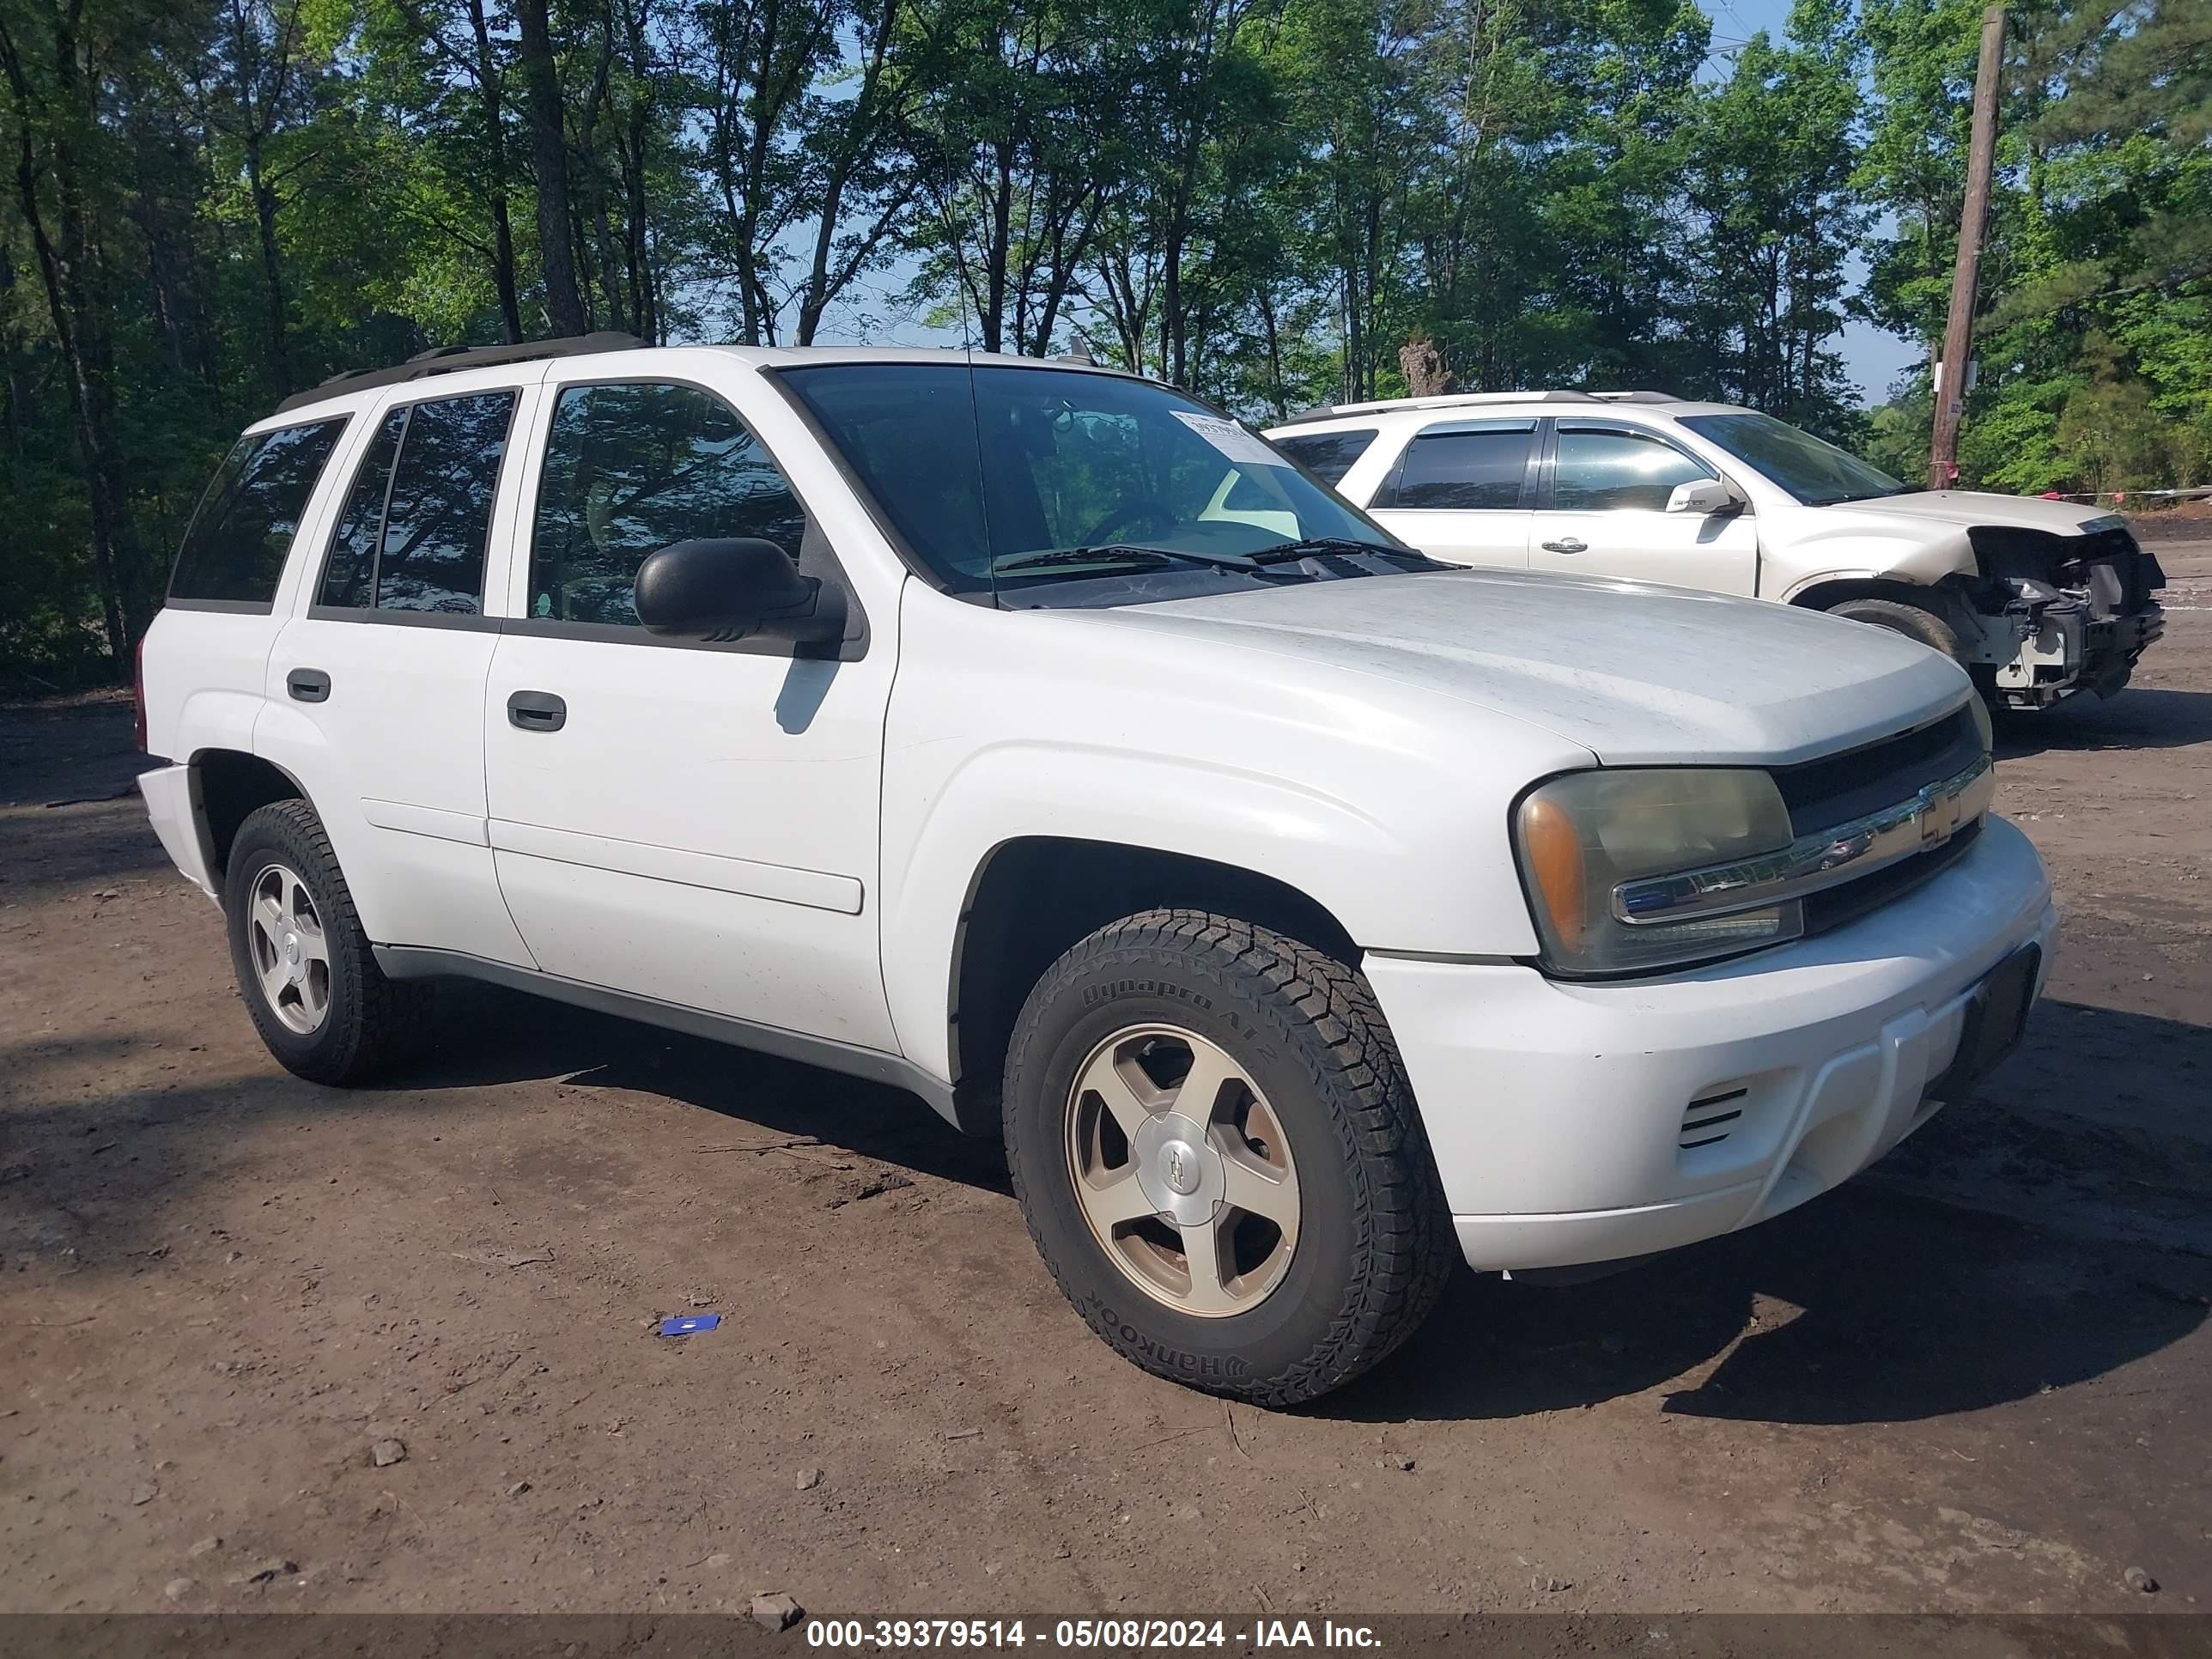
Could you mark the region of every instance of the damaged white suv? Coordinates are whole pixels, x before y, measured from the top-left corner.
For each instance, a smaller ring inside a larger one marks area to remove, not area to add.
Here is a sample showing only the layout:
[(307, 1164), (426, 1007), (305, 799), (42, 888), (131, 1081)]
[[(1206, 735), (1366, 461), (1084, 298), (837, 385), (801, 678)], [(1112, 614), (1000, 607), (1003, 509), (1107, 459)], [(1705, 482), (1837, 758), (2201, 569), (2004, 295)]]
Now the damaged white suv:
[(1761, 412), (1642, 392), (1463, 394), (1343, 405), (1316, 411), (1267, 435), (1413, 545), (1444, 562), (1662, 582), (1770, 599), (1889, 628), (1941, 650), (1969, 669), (1992, 703), (2019, 708), (2045, 707), (2081, 690), (2114, 694), (2164, 626), (2154, 594), (2166, 578), (2118, 517), (2057, 501), (1971, 492), (1923, 490), (1899, 482), (1846, 452)]
[(1414, 1330), (1456, 1261), (1514, 1271), (1628, 1259), (1765, 1221), (1846, 1180), (1964, 1092), (2016, 1040), (2045, 969), (2056, 920), (2035, 849), (1995, 815), (1986, 713), (1956, 665), (1895, 635), (1709, 593), (1446, 568), (1408, 550), (1238, 425), (1166, 386), (1105, 370), (940, 351), (628, 349), (592, 340), (438, 356), (304, 393), (238, 441), (194, 519), (141, 660), (149, 815), (177, 866), (222, 904), (240, 996), (270, 1051), (302, 1078), (347, 1085), (402, 1060), (441, 977), (484, 980), (903, 1086), (966, 1131), (1002, 1138), (1030, 1231), (1062, 1289), (1105, 1341), (1158, 1374), (1266, 1403), (1309, 1400), (1357, 1376)]

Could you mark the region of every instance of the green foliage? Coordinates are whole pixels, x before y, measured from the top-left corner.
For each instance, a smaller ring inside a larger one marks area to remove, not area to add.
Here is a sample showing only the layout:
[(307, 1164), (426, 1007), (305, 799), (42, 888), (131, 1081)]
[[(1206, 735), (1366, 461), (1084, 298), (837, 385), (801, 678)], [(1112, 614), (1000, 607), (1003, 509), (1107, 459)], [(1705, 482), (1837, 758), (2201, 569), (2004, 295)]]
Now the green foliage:
[[(2203, 483), (2212, 442), (2212, 347), (2204, 331), (2212, 296), (2212, 10), (2198, 0), (2133, 0), (2120, 8), (2041, 0), (2013, 11), (1990, 225), (1984, 255), (1976, 385), (1967, 401), (1959, 458), (1962, 482), (2015, 490), (2104, 491)], [(1893, 214), (1897, 228), (1875, 249), (1868, 295), (1872, 315), (1932, 347), (1943, 328), (1971, 94), (1977, 9), (1920, 0), (1868, 0), (1865, 21), (1881, 113), (1859, 176), (1866, 198)], [(1911, 390), (1924, 402), (1924, 371)]]
[[(655, 337), (803, 343), (917, 325), (997, 349), (1044, 354), (1078, 346), (1261, 417), (1444, 379), (1462, 389), (1650, 386), (1749, 404), (1851, 443), (1904, 477), (1924, 471), (1929, 404), (1924, 370), (1875, 411), (1855, 410), (1838, 343), (1854, 315), (1926, 343), (1942, 330), (1960, 212), (1980, 5), (1961, 0), (1798, 0), (1782, 37), (1722, 41), (1688, 0), (0, 0), (0, 139), (9, 175), (0, 242), (0, 495), (12, 556), (0, 563), (0, 678), (53, 684), (121, 670), (206, 475), (240, 426), (322, 376), (446, 343), (541, 337), (560, 319)], [(2204, 0), (2033, 0), (2015, 9), (1962, 469), (1968, 481), (2026, 491), (2199, 482), (2212, 455), (2212, 18)]]

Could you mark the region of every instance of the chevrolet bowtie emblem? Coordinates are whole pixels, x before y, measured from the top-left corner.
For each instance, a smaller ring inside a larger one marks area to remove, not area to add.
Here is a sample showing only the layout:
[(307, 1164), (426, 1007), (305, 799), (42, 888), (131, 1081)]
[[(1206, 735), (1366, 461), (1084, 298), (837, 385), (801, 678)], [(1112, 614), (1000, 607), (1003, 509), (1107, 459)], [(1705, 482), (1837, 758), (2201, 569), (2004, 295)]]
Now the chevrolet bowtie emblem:
[(1956, 794), (1945, 794), (1924, 799), (1917, 816), (1923, 846), (1931, 846), (1947, 841), (1957, 829), (1960, 813), (1960, 801)]

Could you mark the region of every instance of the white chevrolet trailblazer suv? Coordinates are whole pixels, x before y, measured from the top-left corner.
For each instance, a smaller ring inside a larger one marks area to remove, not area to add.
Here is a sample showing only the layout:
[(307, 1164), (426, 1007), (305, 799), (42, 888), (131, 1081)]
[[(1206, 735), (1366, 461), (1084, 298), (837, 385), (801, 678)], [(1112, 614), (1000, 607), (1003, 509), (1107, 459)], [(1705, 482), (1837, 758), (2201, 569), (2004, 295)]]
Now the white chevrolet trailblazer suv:
[(1161, 385), (1103, 369), (945, 351), (626, 348), (591, 339), (438, 356), (325, 385), (248, 430), (210, 486), (141, 656), (149, 811), (167, 853), (223, 908), (241, 995), (275, 1057), (304, 1079), (349, 1084), (403, 1054), (438, 978), (481, 979), (905, 1086), (965, 1131), (1002, 1137), (1028, 1225), (1058, 1282), (1100, 1337), (1143, 1367), (1200, 1387), (1272, 1404), (1310, 1399), (1357, 1376), (1416, 1328), (1456, 1260), (1510, 1271), (1621, 1261), (1762, 1222), (1846, 1180), (1966, 1090), (2017, 1038), (2047, 963), (2056, 921), (2038, 854), (1995, 815), (1986, 714), (1956, 664), (1897, 635), (1711, 593), (1442, 567), (1406, 548), (1236, 422)]
[(1270, 440), (1411, 544), (1445, 562), (1647, 580), (1771, 599), (1893, 629), (1943, 652), (1969, 669), (1991, 702), (2016, 709), (2047, 706), (2080, 690), (2117, 693), (2164, 624), (2153, 595), (2166, 577), (2118, 516), (2063, 502), (1973, 492), (1926, 491), (1902, 483), (1838, 447), (1761, 412), (1647, 392), (1469, 393), (1335, 406), (1269, 431)]

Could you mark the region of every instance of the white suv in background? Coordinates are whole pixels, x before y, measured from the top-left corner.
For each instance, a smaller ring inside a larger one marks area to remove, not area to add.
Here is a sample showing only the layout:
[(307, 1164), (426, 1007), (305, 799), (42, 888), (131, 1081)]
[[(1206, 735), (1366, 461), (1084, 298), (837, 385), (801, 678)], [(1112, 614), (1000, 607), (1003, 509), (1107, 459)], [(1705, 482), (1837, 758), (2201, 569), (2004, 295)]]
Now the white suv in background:
[(276, 1060), (307, 1079), (347, 1085), (400, 1063), (438, 978), (474, 977), (907, 1087), (963, 1131), (1001, 1138), (1032, 1237), (1063, 1290), (1102, 1339), (1160, 1375), (1269, 1404), (1312, 1399), (1361, 1372), (1416, 1328), (1456, 1261), (1514, 1271), (1620, 1260), (1765, 1221), (1845, 1180), (1966, 1091), (2017, 1037), (2045, 971), (2056, 921), (2036, 851), (1992, 813), (1987, 714), (1955, 665), (1890, 634), (1713, 595), (1450, 569), (1408, 550), (1237, 424), (1164, 386), (1103, 369), (944, 351), (626, 349), (592, 340), (440, 356), (318, 388), (247, 430), (198, 511), (141, 659), (150, 817), (177, 866), (222, 904), (243, 1001)]
[(2112, 696), (2164, 626), (2153, 595), (2166, 578), (2118, 517), (2061, 502), (1972, 492), (1928, 491), (1901, 483), (1842, 450), (1759, 411), (1645, 392), (1557, 392), (1477, 393), (1340, 405), (1270, 430), (1274, 443), (1409, 543), (1447, 562), (1646, 580), (1766, 599), (1891, 628), (1942, 651), (1969, 669), (1992, 702), (2015, 708), (2045, 707), (2082, 689)]

